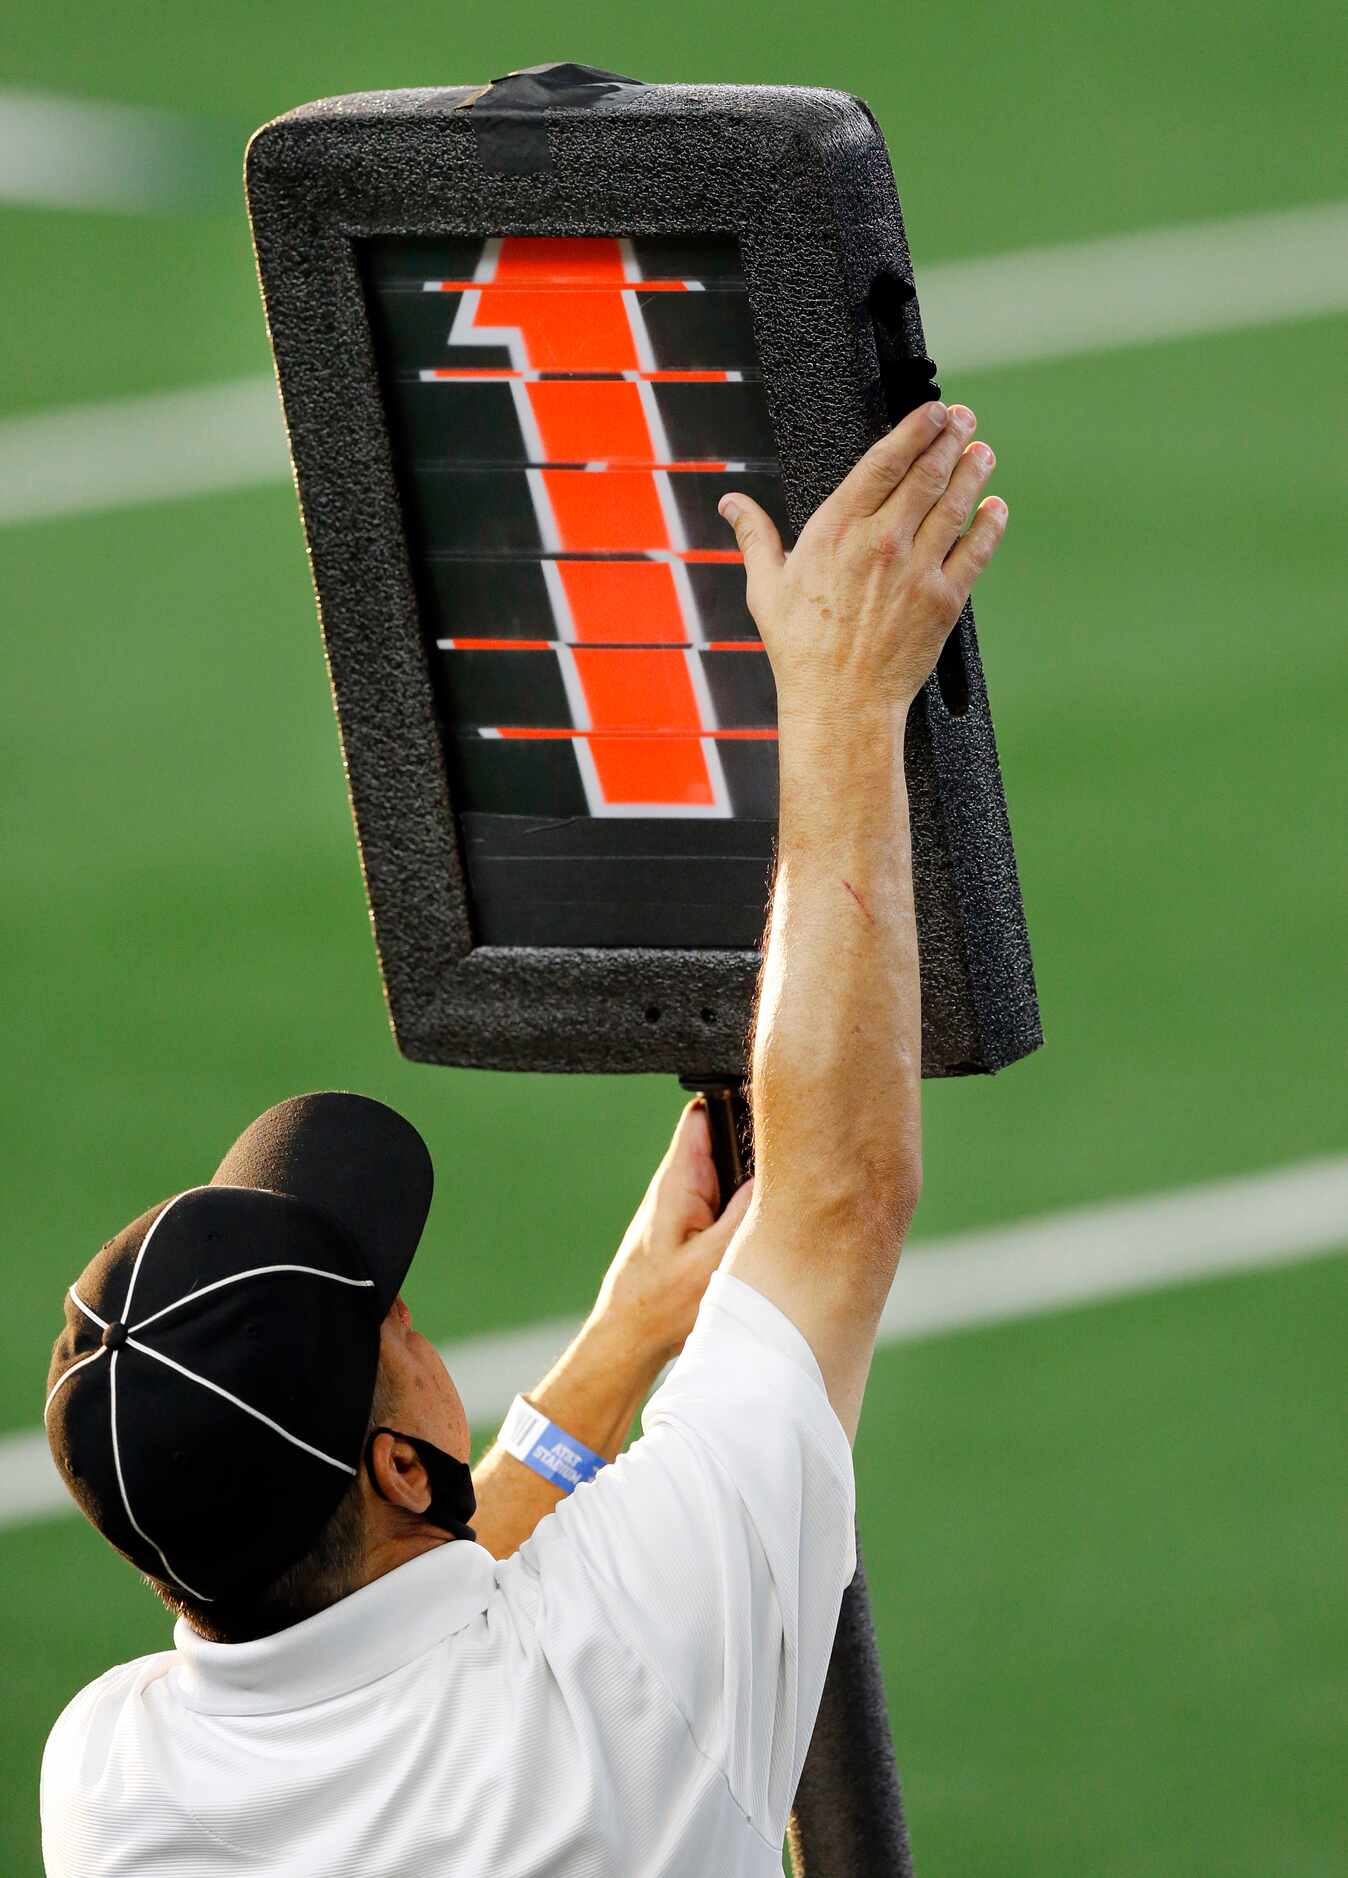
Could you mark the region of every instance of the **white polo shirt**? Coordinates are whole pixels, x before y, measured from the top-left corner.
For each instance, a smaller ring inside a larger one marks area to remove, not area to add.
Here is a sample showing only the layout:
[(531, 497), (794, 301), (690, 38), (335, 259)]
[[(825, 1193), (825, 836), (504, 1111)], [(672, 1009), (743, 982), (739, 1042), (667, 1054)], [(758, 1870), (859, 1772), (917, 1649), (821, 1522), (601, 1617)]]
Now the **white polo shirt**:
[(732, 1274), (716, 1272), (682, 1353), (643, 1411), (641, 1439), (544, 1518), (518, 1553), (499, 1563), (478, 1544), (454, 1541), (420, 1556), (309, 1620), (255, 1643), (214, 1645), (179, 1621), (172, 1649), (111, 1670), (72, 1700), (48, 1738), (40, 1785), (47, 1878), (120, 1878), (152, 1872), (187, 1878), (249, 1873), (299, 1878), (780, 1878), (785, 1828), (816, 1717), (844, 1588), (856, 1570), (852, 1454), (805, 1337), (777, 1307)]

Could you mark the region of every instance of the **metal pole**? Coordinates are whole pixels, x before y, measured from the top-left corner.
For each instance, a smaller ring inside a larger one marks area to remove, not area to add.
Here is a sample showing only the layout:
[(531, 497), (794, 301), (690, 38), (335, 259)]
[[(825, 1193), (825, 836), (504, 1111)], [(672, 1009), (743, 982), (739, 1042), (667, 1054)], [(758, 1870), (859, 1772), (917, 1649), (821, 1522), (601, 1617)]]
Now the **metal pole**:
[(720, 1188), (720, 1205), (723, 1210), (736, 1189), (753, 1171), (751, 1119), (743, 1082), (734, 1076), (690, 1074), (680, 1076), (680, 1084), (687, 1091), (701, 1095), (707, 1107), (712, 1153)]
[[(820, 1708), (788, 1824), (787, 1839), (795, 1878), (912, 1878), (912, 1860), (888, 1717), (888, 1711), (858, 1533), (856, 1574), (844, 1593)], [(752, 1169), (752, 1128), (743, 1082), (733, 1076), (685, 1075), (681, 1086), (705, 1097), (722, 1205)]]
[(787, 1838), (795, 1878), (911, 1878), (913, 1865), (858, 1534), (856, 1575), (845, 1591), (819, 1712), (788, 1823)]

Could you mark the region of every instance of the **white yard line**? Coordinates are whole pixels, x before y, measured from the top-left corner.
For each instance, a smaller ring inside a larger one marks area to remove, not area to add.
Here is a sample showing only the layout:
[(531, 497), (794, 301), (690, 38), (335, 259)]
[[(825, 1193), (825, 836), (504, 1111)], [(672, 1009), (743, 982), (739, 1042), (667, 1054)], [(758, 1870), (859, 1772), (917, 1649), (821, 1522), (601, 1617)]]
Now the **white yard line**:
[(945, 375), (1348, 311), (1348, 202), (1330, 202), (1295, 210), (1210, 221), (942, 265), (917, 273), (924, 328)]
[(284, 479), (289, 467), (277, 390), (271, 378), (256, 377), (178, 391), (68, 407), (0, 423), (0, 523), (157, 504), (180, 496), (239, 489)]
[[(199, 209), (221, 197), (221, 133), (190, 117), (171, 112), (96, 100), (0, 88), (0, 203), (29, 208), (137, 214)], [(237, 169), (242, 175), (242, 143), (240, 139)]]
[[(1170, 1193), (1093, 1206), (956, 1236), (907, 1249), (878, 1333), (882, 1346), (1059, 1311), (1237, 1272), (1264, 1269), (1336, 1252), (1348, 1245), (1348, 1161), (1348, 1155)], [(443, 1347), (442, 1353), (479, 1431), (491, 1430), (503, 1417), (515, 1393), (543, 1375), (578, 1328), (575, 1319), (560, 1318), (510, 1332), (479, 1336)], [(24, 1524), (74, 1511), (39, 1429), (0, 1438), (0, 1527)]]
[[(1348, 203), (1330, 203), (1293, 211), (1233, 218), (918, 269), (925, 329), (950, 389), (964, 372), (1348, 311)], [(0, 524), (114, 509), (283, 481), (289, 470), (274, 384), (261, 378), (48, 411), (0, 423)]]

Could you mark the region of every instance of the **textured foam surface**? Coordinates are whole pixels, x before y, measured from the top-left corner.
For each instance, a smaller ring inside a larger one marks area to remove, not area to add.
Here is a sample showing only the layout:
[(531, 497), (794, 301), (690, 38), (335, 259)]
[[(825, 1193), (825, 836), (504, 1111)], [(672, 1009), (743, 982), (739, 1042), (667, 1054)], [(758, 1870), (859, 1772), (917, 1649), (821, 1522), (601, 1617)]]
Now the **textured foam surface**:
[[(247, 154), (247, 194), (384, 983), (399, 1049), (418, 1060), (504, 1068), (590, 1071), (741, 1070), (758, 961), (753, 950), (475, 946), (461, 850), (357, 255), (360, 241), (383, 235), (734, 235), (739, 245), (789, 521), (797, 529), (873, 439), (933, 390), (902, 220), (884, 141), (866, 106), (842, 92), (780, 88), (588, 85), (529, 98), (514, 81), (482, 96), (480, 87), (359, 94), (306, 105), (259, 130)], [(910, 722), (907, 753), (922, 973), (924, 1075), (998, 1070), (1041, 1042), (1033, 974), (972, 613), (967, 609)]]
[(800, 1878), (912, 1878), (913, 1862), (889, 1723), (889, 1706), (881, 1669), (858, 1533), (856, 1574), (844, 1592), (829, 1669), (787, 1831), (793, 1872)]

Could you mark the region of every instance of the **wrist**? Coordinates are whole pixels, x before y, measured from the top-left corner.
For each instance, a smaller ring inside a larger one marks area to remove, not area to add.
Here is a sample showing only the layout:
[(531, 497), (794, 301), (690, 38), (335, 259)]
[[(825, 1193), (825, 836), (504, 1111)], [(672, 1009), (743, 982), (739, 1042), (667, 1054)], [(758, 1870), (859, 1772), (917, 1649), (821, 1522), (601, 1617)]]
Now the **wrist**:
[(856, 751), (881, 756), (902, 750), (902, 740), (913, 699), (874, 690), (866, 693), (835, 689), (821, 695), (817, 689), (813, 695), (796, 697), (778, 694), (779, 742), (789, 750), (800, 750), (810, 755), (818, 749), (831, 754)]
[(610, 1461), (616, 1458), (646, 1392), (661, 1367), (653, 1352), (634, 1341), (610, 1315), (601, 1312), (590, 1315), (562, 1356), (538, 1385), (523, 1392), (528, 1403)]
[(646, 1327), (635, 1322), (631, 1313), (622, 1310), (601, 1299), (593, 1308), (579, 1335), (585, 1346), (587, 1360), (607, 1375), (624, 1378), (634, 1394), (644, 1393), (674, 1352)]
[(567, 1494), (596, 1476), (612, 1457), (589, 1447), (579, 1435), (555, 1422), (521, 1395), (517, 1394), (503, 1422), (498, 1439), (501, 1447), (551, 1486)]
[(887, 850), (907, 821), (905, 756), (906, 709), (887, 703), (855, 708), (836, 718), (816, 710), (809, 716), (789, 716), (779, 724), (779, 833), (778, 870), (791, 855), (821, 849), (839, 858), (843, 849), (852, 854), (878, 843), (875, 855)]

